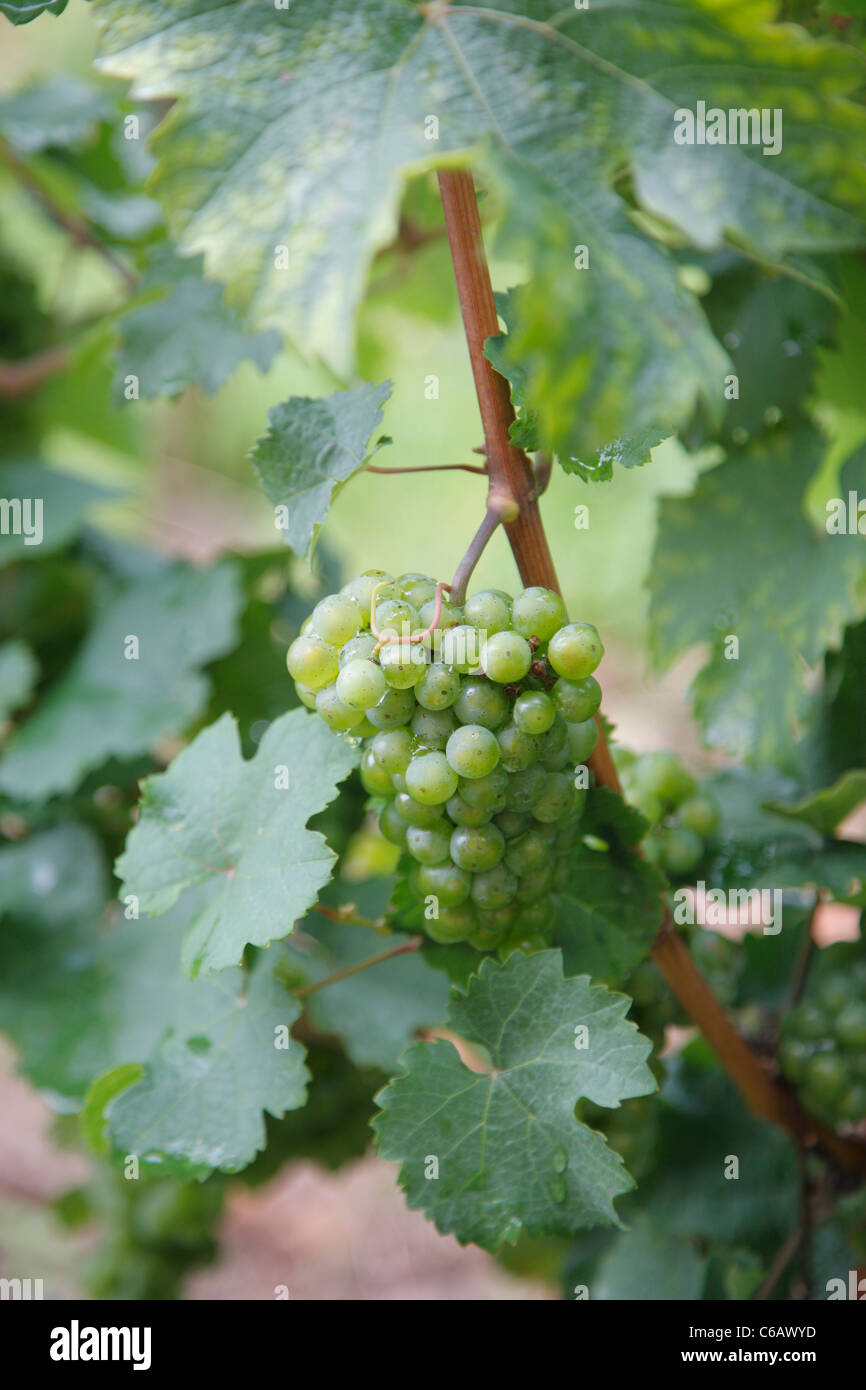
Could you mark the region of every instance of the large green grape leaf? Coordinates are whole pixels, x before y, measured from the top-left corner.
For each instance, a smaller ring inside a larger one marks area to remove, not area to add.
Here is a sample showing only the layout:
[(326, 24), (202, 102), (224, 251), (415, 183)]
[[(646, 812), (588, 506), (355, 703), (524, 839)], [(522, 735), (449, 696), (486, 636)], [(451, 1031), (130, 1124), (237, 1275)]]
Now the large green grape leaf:
[(306, 829), (307, 821), (333, 799), (338, 784), (357, 763), (358, 751), (306, 710), (294, 709), (269, 725), (252, 760), (242, 760), (236, 723), (228, 713), (199, 734), (165, 771), (142, 783), (141, 815), (115, 868), (123, 883), (121, 895), (134, 894), (142, 911), (154, 917), (165, 912), (191, 888), (205, 883), (209, 890), (204, 903), (191, 916), (182, 959), (191, 974), (239, 964), (247, 944), (261, 946), (290, 933), (330, 878), (335, 856), (322, 835)]
[(254, 334), (244, 333), (236, 310), (224, 303), (221, 287), (202, 278), (202, 257), (181, 259), (162, 246), (153, 255), (141, 284), (141, 299), (128, 310), (117, 323), (121, 337), (115, 360), (114, 392), (117, 400), (123, 401), (126, 378), (135, 376), (140, 397), (175, 396), (190, 384), (199, 383), (207, 393), (214, 394), (243, 360), (249, 359), (266, 372), (281, 345), (280, 335), (271, 330)]
[[(821, 459), (824, 444), (817, 433), (805, 425), (790, 433), (780, 430), (742, 450), (733, 450), (724, 463), (702, 476), (693, 497), (664, 501), (650, 578), (652, 647), (657, 664), (667, 667), (695, 643), (710, 644), (711, 657), (694, 682), (695, 708), (709, 742), (724, 746), (738, 757), (794, 769), (794, 743), (815, 701), (805, 676), (828, 648), (839, 648), (845, 626), (863, 614), (863, 541), (857, 534), (832, 535), (814, 530), (801, 510), (804, 492)], [(842, 475), (843, 489), (858, 487), (866, 467), (866, 449), (851, 458)], [(736, 636), (739, 656), (725, 656), (736, 649), (726, 641)]]
[(702, 1298), (707, 1268), (707, 1254), (688, 1239), (659, 1229), (650, 1217), (642, 1214), (627, 1231), (618, 1234), (612, 1247), (601, 1259), (590, 1288), (590, 1296), (593, 1301), (627, 1301), (632, 1302), (697, 1300)]
[(14, 712), (29, 701), (38, 676), (38, 664), (30, 649), (24, 641), (14, 640), (0, 644), (0, 724)]
[(2, 462), (0, 466), (0, 498), (10, 504), (7, 520), (4, 512), (0, 544), (0, 565), (19, 558), (42, 558), (45, 554), (58, 549), (79, 531), (89, 510), (96, 504), (118, 496), (116, 491), (75, 476), (50, 470), (34, 463)]
[[(227, 282), (257, 323), (275, 324), (342, 373), (348, 369), (354, 315), (372, 254), (392, 239), (404, 174), (471, 152), (503, 194), (503, 235), (527, 247), (529, 276), (511, 349), (528, 368), (542, 439), (549, 444), (598, 401), (597, 414), (569, 433), (571, 452), (594, 450), (623, 433), (659, 422), (658, 388), (674, 393), (663, 412), (669, 416), (701, 387), (721, 399), (723, 361), (692, 296), (679, 286), (673, 261), (630, 220), (627, 195), (632, 188), (644, 207), (707, 249), (729, 236), (774, 264), (789, 254), (862, 244), (863, 224), (833, 204), (862, 205), (864, 177), (856, 154), (866, 116), (844, 98), (862, 79), (861, 60), (852, 48), (814, 41), (793, 26), (770, 26), (765, 7), (676, 0), (649, 26), (635, 2), (577, 10), (530, 0), (475, 5), (374, 0), (317, 0), (276, 10), (249, 0), (95, 0), (103, 69), (133, 79), (139, 95), (180, 99), (160, 129), (154, 186), (184, 253), (204, 251), (210, 273)], [(762, 103), (786, 115), (782, 149), (769, 157), (756, 145), (677, 144), (675, 113), (683, 107), (751, 108), (758, 74)], [(574, 270), (574, 244), (590, 246), (590, 271)], [(547, 332), (554, 334), (542, 371), (534, 353)], [(532, 240), (524, 242), (525, 215), (531, 206)]]
[(300, 556), (310, 552), (336, 492), (366, 462), (370, 438), (382, 421), (382, 407), (391, 394), (391, 382), (378, 385), (366, 384), (348, 391), (337, 391), (327, 398), (316, 399), (293, 397), (268, 411), (269, 430), (256, 442), (250, 457), (264, 491), (274, 506), (286, 507), (287, 525), (280, 526), (287, 544)]
[(0, 762), (0, 791), (25, 800), (38, 800), (73, 789), (85, 774), (112, 757), (129, 757), (147, 752), (159, 737), (181, 731), (205, 707), (208, 683), (199, 668), (234, 645), (240, 597), (237, 576), (230, 561), (201, 571), (179, 564), (158, 575), (132, 583), (106, 604), (72, 664), (8, 742)]
[(118, 920), (100, 928), (86, 916), (59, 926), (9, 921), (0, 935), (0, 1025), (17, 1044), (23, 1074), (51, 1095), (59, 1109), (78, 1108), (88, 1094), (88, 1124), (97, 1135), (105, 1125), (100, 1108), (107, 1107), (109, 1141), (122, 1154), (137, 1154), (143, 1163), (191, 1177), (201, 1177), (216, 1167), (232, 1172), (250, 1162), (266, 1140), (263, 1111), (278, 1116), (304, 1102), (304, 1048), (287, 1034), (301, 1008), (274, 976), (279, 953), (262, 954), (249, 972), (232, 969), (211, 980), (190, 981), (179, 968), (179, 945), (187, 914), (179, 907), (157, 923)]
[(0, 919), (9, 916), (19, 921), (33, 922), (50, 927), (74, 920), (95, 919), (104, 906), (107, 894), (107, 876), (104, 855), (99, 841), (92, 831), (80, 823), (70, 823), (37, 832), (20, 841), (7, 843), (0, 847)]
[[(323, 1033), (341, 1036), (351, 1059), (359, 1066), (376, 1066), (390, 1074), (397, 1070), (398, 1056), (422, 1028), (442, 1023), (446, 1013), (450, 985), (444, 973), (431, 967), (418, 951), (393, 957), (310, 995), (307, 1006), (312, 1023)], [(411, 938), (400, 932), (382, 937), (365, 927), (348, 923), (336, 924), (312, 912), (302, 923), (302, 932), (315, 949), (298, 955), (312, 979), (321, 979), (384, 951), (407, 944)], [(334, 884), (322, 898), (330, 906), (351, 901), (363, 916), (376, 919), (386, 911), (392, 881), (382, 879), (359, 885)]]
[(514, 1242), (523, 1228), (529, 1235), (569, 1233), (580, 1227), (617, 1222), (613, 1199), (634, 1186), (621, 1161), (600, 1136), (575, 1118), (575, 1105), (582, 1095), (602, 1106), (616, 1108), (623, 1099), (652, 1092), (656, 1084), (645, 1062), (651, 1046), (624, 1017), (630, 1001), (591, 984), (587, 976), (564, 979), (559, 951), (544, 951), (527, 957), (516, 951), (501, 965), (486, 957), (463, 993), (454, 989), (447, 1024), (466, 1041), (485, 1050), (485, 1071), (470, 1071), (450, 1042), (417, 1043), (402, 1056), (405, 1074), (394, 1079), (376, 1098), (383, 1111), (374, 1122), (381, 1157), (401, 1161), (400, 1180), (411, 1208), (422, 1208), (440, 1230), (495, 1251), (504, 1241)]
[(843, 820), (866, 801), (866, 769), (852, 769), (844, 774), (837, 782), (795, 802), (790, 803), (772, 802), (772, 809), (778, 813), (806, 822), (824, 834), (831, 834)]

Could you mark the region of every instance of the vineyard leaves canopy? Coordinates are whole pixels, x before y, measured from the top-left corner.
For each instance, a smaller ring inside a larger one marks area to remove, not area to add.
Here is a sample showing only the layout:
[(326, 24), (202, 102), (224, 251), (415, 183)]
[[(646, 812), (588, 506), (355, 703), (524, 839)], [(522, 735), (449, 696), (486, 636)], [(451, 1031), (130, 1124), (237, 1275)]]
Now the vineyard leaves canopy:
[[(700, 393), (719, 404), (727, 361), (665, 246), (633, 220), (626, 194), (630, 185), (641, 207), (704, 249), (732, 240), (771, 264), (864, 241), (864, 225), (845, 208), (860, 207), (866, 178), (855, 156), (866, 121), (844, 98), (863, 78), (857, 53), (811, 39), (798, 29), (766, 25), (770, 9), (740, 0), (725, 6), (677, 0), (649, 22), (640, 7), (628, 4), (552, 13), (548, 3), (406, 4), (391, 0), (314, 0), (279, 11), (250, 0), (95, 0), (103, 70), (132, 80), (140, 96), (178, 99), (157, 135), (154, 187), (182, 253), (204, 252), (207, 266), (257, 326), (276, 327), (344, 375), (350, 368), (353, 322), (372, 255), (392, 237), (404, 175), (471, 152), (501, 197), (504, 244), (525, 254), (529, 277), (517, 295), (509, 356), (527, 373), (542, 444), (570, 458), (649, 427), (669, 429)], [(766, 158), (758, 146), (678, 145), (673, 140), (674, 112), (701, 99), (724, 108), (751, 107), (759, 75), (763, 103), (786, 113), (782, 150)], [(572, 269), (575, 243), (589, 246), (593, 275)]]

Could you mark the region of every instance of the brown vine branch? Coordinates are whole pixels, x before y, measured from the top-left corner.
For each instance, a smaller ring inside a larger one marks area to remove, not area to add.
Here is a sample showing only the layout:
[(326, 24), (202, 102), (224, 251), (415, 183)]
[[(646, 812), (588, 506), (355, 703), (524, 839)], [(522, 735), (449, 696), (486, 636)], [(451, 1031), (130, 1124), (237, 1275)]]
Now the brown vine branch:
[(321, 980), (310, 983), (293, 991), (295, 997), (302, 998), (352, 976), (376, 965), (400, 955), (416, 951), (422, 943), (422, 937), (416, 936), (405, 942), (382, 951), (344, 968)]
[(14, 151), (6, 141), (0, 141), (0, 158), (31, 198), (52, 222), (71, 237), (75, 244), (95, 251), (119, 273), (129, 291), (134, 290), (137, 284), (137, 276), (99, 236), (94, 226), (86, 219), (63, 208), (47, 185)]
[[(515, 417), (508, 382), (498, 374), (483, 353), (485, 340), (500, 331), (484, 249), (473, 178), (468, 170), (440, 170), (438, 178), (462, 317), (483, 425), (491, 494), (516, 503), (516, 515), (504, 525), (523, 583), (561, 591), (537, 505), (536, 483), (529, 457), (513, 444), (508, 430)], [(765, 1070), (710, 990), (672, 923), (666, 905), (660, 904), (661, 923), (652, 950), (653, 959), (676, 997), (702, 1033), (753, 1114), (799, 1137), (809, 1136), (849, 1171), (866, 1172), (866, 1147), (825, 1129), (798, 1112), (789, 1091)], [(621, 793), (620, 783), (601, 723), (597, 716), (599, 739), (590, 761), (597, 782)]]
[(423, 472), (460, 470), (482, 475), (487, 475), (487, 467), (465, 464), (433, 465), (424, 465), (401, 467), (384, 467), (367, 464), (364, 471), (380, 474), (411, 474)]
[(0, 361), (0, 396), (10, 400), (32, 391), (64, 369), (68, 363), (70, 354), (68, 348), (57, 346), (18, 361), (6, 360)]

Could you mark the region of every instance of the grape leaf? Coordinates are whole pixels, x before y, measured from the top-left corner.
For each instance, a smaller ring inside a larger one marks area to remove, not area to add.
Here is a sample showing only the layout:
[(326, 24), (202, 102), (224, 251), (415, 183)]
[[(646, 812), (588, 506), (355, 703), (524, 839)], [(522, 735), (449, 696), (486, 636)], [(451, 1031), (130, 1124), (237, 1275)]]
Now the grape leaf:
[(265, 1143), (264, 1111), (278, 1116), (304, 1102), (304, 1049), (286, 1034), (301, 1008), (273, 975), (281, 956), (274, 951), (260, 956), (249, 972), (233, 969), (211, 980), (188, 980), (177, 967), (184, 911), (177, 908), (158, 923), (119, 921), (98, 932), (87, 918), (47, 927), (10, 922), (0, 936), (0, 1024), (18, 1046), (22, 1070), (36, 1086), (50, 1091), (60, 1109), (78, 1108), (87, 1099), (87, 1125), (92, 1136), (100, 1136), (106, 1124), (112, 1146), (124, 1154), (136, 1153), (144, 1164), (190, 1177), (202, 1177), (213, 1168), (235, 1171), (250, 1161)]
[(771, 809), (778, 813), (807, 823), (824, 834), (831, 834), (841, 822), (866, 800), (866, 769), (852, 769), (845, 773), (837, 782), (793, 803), (771, 802)]
[(298, 556), (310, 553), (335, 493), (365, 463), (370, 438), (382, 421), (382, 407), (392, 391), (390, 381), (377, 385), (367, 384), (320, 399), (294, 397), (268, 411), (269, 431), (256, 442), (250, 457), (265, 494), (274, 505), (287, 507), (288, 524), (282, 528), (286, 542)]
[[(493, 1251), (506, 1241), (513, 1243), (523, 1228), (529, 1235), (566, 1234), (582, 1226), (618, 1223), (612, 1200), (633, 1185), (622, 1163), (600, 1135), (576, 1120), (573, 1109), (581, 1095), (613, 1109), (624, 1099), (652, 1091), (656, 1084), (644, 1062), (651, 1046), (624, 1017), (630, 1002), (590, 983), (588, 977), (563, 978), (560, 952), (547, 950), (527, 957), (515, 951), (503, 965), (486, 958), (463, 994), (454, 989), (447, 1024), (466, 1041), (486, 1049), (491, 1066), (483, 1072), (470, 1071), (449, 1041), (414, 1044), (402, 1057), (405, 1070), (376, 1097), (382, 1113), (374, 1121), (380, 1156), (401, 1161), (400, 1178), (410, 1208), (422, 1208), (442, 1232)], [(588, 1048), (579, 1050), (580, 1027), (588, 1028)], [(431, 1160), (438, 1160), (438, 1175), (433, 1174)]]
[(116, 401), (123, 401), (125, 378), (136, 376), (141, 397), (174, 396), (195, 382), (212, 395), (245, 359), (252, 361), (265, 372), (282, 345), (279, 334), (271, 330), (248, 335), (242, 329), (237, 311), (224, 303), (221, 287), (202, 278), (202, 256), (182, 259), (163, 246), (154, 251), (140, 285), (140, 299), (117, 321), (121, 339), (117, 352), (113, 388)]
[[(449, 987), (447, 976), (431, 967), (417, 951), (381, 963), (311, 995), (308, 1004), (309, 1017), (321, 1032), (341, 1036), (351, 1059), (359, 1066), (376, 1066), (390, 1074), (396, 1070), (399, 1055), (421, 1028), (441, 1023), (447, 1010)], [(400, 932), (381, 938), (369, 929), (349, 923), (336, 924), (312, 913), (303, 923), (303, 932), (319, 945), (314, 957), (302, 957), (314, 979), (323, 978), (383, 951), (408, 943), (411, 938)], [(378, 918), (386, 909), (391, 883), (388, 879), (357, 885), (334, 884), (323, 900), (332, 906), (351, 901), (365, 917)]]
[(94, 504), (116, 497), (116, 491), (71, 475), (53, 471), (34, 463), (2, 462), (0, 466), (0, 499), (10, 504), (9, 518), (0, 534), (0, 564), (14, 559), (40, 557), (62, 546), (79, 531), (89, 510)]
[(288, 935), (330, 877), (335, 857), (321, 834), (306, 829), (307, 820), (333, 800), (338, 784), (357, 763), (357, 751), (306, 710), (295, 709), (271, 723), (252, 760), (242, 760), (236, 723), (228, 713), (199, 734), (166, 771), (143, 782), (140, 819), (131, 831), (115, 870), (123, 882), (122, 895), (134, 894), (143, 912), (160, 916), (194, 885), (208, 884), (206, 903), (192, 914), (183, 952), (184, 966), (193, 974), (238, 964), (248, 943), (264, 947), (273, 939)]
[[(147, 752), (159, 737), (182, 730), (205, 707), (208, 683), (198, 668), (234, 645), (240, 596), (236, 573), (229, 561), (203, 571), (176, 564), (163, 574), (131, 584), (106, 604), (71, 666), (9, 740), (0, 763), (0, 790), (23, 800), (38, 800), (74, 788), (84, 775), (113, 756), (129, 757)], [(138, 639), (137, 657), (127, 657), (131, 637)]]
[(44, 13), (59, 15), (65, 10), (68, 0), (0, 0), (0, 12), (14, 25), (24, 25)]
[(82, 824), (73, 822), (35, 833), (24, 839), (0, 847), (0, 917), (12, 916), (21, 921), (34, 922), (51, 927), (79, 918), (95, 919), (103, 907), (107, 896), (107, 877), (103, 851), (94, 833)]
[(697, 1300), (702, 1298), (707, 1269), (707, 1255), (686, 1238), (670, 1234), (659, 1228), (650, 1215), (641, 1214), (627, 1232), (619, 1233), (612, 1247), (601, 1259), (590, 1288), (592, 1301), (674, 1301)]
[(38, 665), (28, 645), (19, 639), (0, 644), (0, 722), (27, 703), (31, 697), (38, 677)]
[(264, 1112), (277, 1117), (304, 1104), (308, 1074), (303, 1063), (304, 1048), (287, 1034), (302, 1009), (273, 975), (274, 960), (270, 954), (259, 957), (248, 972), (234, 970), (211, 981), (191, 982), (182, 1017), (160, 1040), (139, 1081), (108, 1102), (106, 1115), (109, 1139), (118, 1155), (137, 1154), (144, 1167), (188, 1178), (202, 1178), (215, 1169), (233, 1173), (246, 1166), (265, 1145)]
[[(19, 152), (33, 154), (47, 149), (83, 145), (95, 137), (99, 124), (115, 118), (116, 108), (108, 93), (72, 75), (55, 75), (27, 86), (0, 101), (0, 132)], [(5, 12), (5, 5), (0, 1), (0, 12)]]
[[(663, 426), (700, 388), (720, 400), (724, 358), (668, 253), (631, 220), (628, 196), (705, 248), (719, 247), (727, 236), (776, 265), (788, 255), (863, 244), (863, 223), (833, 203), (862, 207), (864, 180), (858, 157), (866, 115), (844, 98), (862, 82), (862, 65), (853, 48), (814, 40), (793, 26), (774, 26), (746, 0), (719, 7), (679, 0), (666, 8), (649, 42), (642, 16), (633, 4), (553, 12), (542, 2), (410, 5), (394, 0), (319, 0), (266, 12), (253, 0), (215, 5), (209, 0), (95, 0), (103, 69), (132, 80), (141, 95), (178, 98), (155, 143), (160, 159), (153, 183), (183, 253), (204, 251), (209, 269), (260, 324), (275, 325), (345, 375), (355, 314), (372, 254), (394, 236), (400, 185), (406, 174), (470, 150), (503, 197), (502, 231), (508, 245), (521, 243), (529, 209), (528, 280), (512, 348), (522, 363), (525, 354), (544, 447), (564, 434), (580, 458), (640, 428)], [(751, 108), (758, 71), (763, 104), (787, 114), (781, 150), (768, 158), (758, 144), (678, 144), (676, 112), (697, 105)], [(554, 334), (545, 369), (533, 357), (539, 331)], [(590, 271), (573, 270), (575, 242), (590, 246)], [(672, 395), (658, 420), (661, 383)], [(207, 61), (190, 64), (191, 47)]]
[[(666, 500), (661, 507), (659, 531), (650, 578), (652, 648), (657, 665), (667, 667), (695, 643), (711, 643), (712, 655), (694, 682), (695, 708), (709, 742), (726, 747), (737, 756), (794, 770), (794, 741), (815, 700), (804, 679), (804, 668), (815, 666), (826, 649), (840, 647), (844, 626), (864, 612), (861, 590), (862, 540), (856, 535), (817, 534), (804, 517), (801, 499), (824, 451), (821, 437), (807, 425), (792, 432), (777, 431), (744, 449), (732, 451), (724, 463), (703, 475), (692, 498)], [(855, 487), (866, 466), (866, 448), (852, 457), (843, 472), (843, 487)], [(726, 659), (726, 638), (737, 637), (739, 657)]]

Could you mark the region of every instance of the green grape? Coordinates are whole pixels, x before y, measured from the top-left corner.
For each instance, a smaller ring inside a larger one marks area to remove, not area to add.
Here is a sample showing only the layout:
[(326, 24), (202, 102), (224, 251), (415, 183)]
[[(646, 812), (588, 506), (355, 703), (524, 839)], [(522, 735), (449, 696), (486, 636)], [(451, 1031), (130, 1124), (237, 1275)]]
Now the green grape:
[(377, 640), (371, 633), (361, 633), (344, 644), (340, 649), (338, 656), (339, 665), (341, 669), (354, 660), (368, 660), (372, 658), (377, 646)]
[(559, 854), (554, 861), (552, 868), (553, 873), (552, 884), (553, 889), (558, 892), (564, 892), (568, 890), (572, 879), (572, 862), (567, 854)]
[(557, 829), (556, 844), (558, 853), (571, 848), (581, 836), (582, 832), (581, 821), (587, 798), (587, 790), (583, 788), (574, 788), (575, 803), (572, 814), (555, 823)]
[[(443, 599), (439, 621), (435, 632), (440, 633), (455, 626), (463, 621), (463, 610), (456, 606), (452, 605)], [(435, 598), (424, 603), (420, 610), (420, 624), (423, 629), (429, 628), (435, 616), (436, 605)]]
[(457, 672), (466, 673), (479, 667), (482, 648), (478, 630), (466, 624), (457, 624), (443, 633), (439, 647), (439, 659)]
[(498, 953), (501, 959), (506, 960), (509, 955), (518, 950), (527, 955), (549, 948), (550, 943), (546, 932), (536, 933), (527, 933), (519, 925), (513, 933), (500, 948)]
[(391, 775), (390, 779), (392, 791), (392, 794), (407, 794), (407, 790), (404, 773), (396, 773)]
[(419, 705), (430, 711), (440, 711), (453, 706), (460, 692), (461, 685), (459, 676), (444, 664), (436, 662), (426, 667), (419, 682), (415, 687), (415, 697)]
[(397, 588), (391, 575), (381, 570), (368, 570), (342, 587), (341, 594), (350, 596), (358, 603), (362, 611), (364, 627), (368, 627), (373, 595), (377, 585), (381, 583), (388, 586), (379, 590), (378, 602), (390, 597), (397, 597)]
[(806, 1001), (790, 1012), (782, 1022), (782, 1028), (786, 1035), (805, 1041), (817, 1041), (830, 1035), (830, 1023), (824, 1012), (811, 1002)]
[(553, 886), (553, 865), (548, 865), (517, 878), (516, 897), (519, 903), (530, 903), (548, 894)]
[(516, 699), (513, 710), (513, 722), (522, 733), (538, 736), (545, 734), (553, 725), (557, 711), (553, 701), (549, 695), (542, 691), (525, 691)]
[(635, 768), (634, 773), (636, 788), (657, 798), (666, 806), (674, 807), (694, 794), (696, 783), (673, 753), (658, 751), (641, 756)]
[(604, 653), (604, 649), (596, 629), (589, 623), (570, 623), (560, 628), (549, 640), (547, 658), (550, 665), (557, 674), (575, 681), (592, 674), (599, 664)]
[(540, 740), (523, 732), (512, 722), (497, 732), (496, 737), (499, 745), (501, 764), (508, 773), (521, 772), (537, 762), (540, 749)]
[(429, 749), (444, 750), (451, 735), (458, 726), (456, 717), (452, 708), (435, 711), (428, 710), (418, 707), (415, 712), (411, 725), (412, 730), (419, 743)]
[(446, 811), (450, 820), (457, 826), (478, 826), (488, 823), (491, 818), (491, 812), (484, 808), (471, 806), (462, 796), (456, 794), (446, 803)]
[(514, 841), (510, 842), (505, 854), (505, 862), (510, 871), (519, 877), (546, 867), (551, 863), (553, 855), (551, 845), (547, 839), (533, 831), (529, 830)]
[(377, 703), (366, 710), (367, 719), (378, 729), (388, 729), (405, 725), (410, 719), (416, 707), (412, 692), (407, 690), (400, 690), (389, 688)]
[(345, 594), (334, 594), (322, 599), (315, 607), (311, 616), (313, 628), (322, 639), (338, 648), (355, 636), (363, 625), (364, 615), (360, 605), (353, 596)]
[(373, 738), (378, 731), (375, 725), (373, 725), (364, 713), (361, 722), (352, 728), (351, 733), (352, 740)]
[(665, 832), (661, 852), (661, 864), (669, 875), (676, 878), (689, 873), (700, 863), (704, 853), (703, 842), (695, 832), (684, 827), (675, 826)]
[(548, 774), (542, 794), (533, 807), (533, 816), (538, 821), (550, 823), (559, 821), (575, 808), (575, 789), (571, 777), (561, 772)]
[[(658, 825), (665, 813), (664, 804), (656, 797), (639, 789), (628, 792), (628, 799), (652, 825)], [(659, 838), (659, 845), (663, 844), (663, 833)]]
[(601, 687), (592, 675), (575, 681), (559, 676), (553, 687), (552, 696), (557, 710), (569, 723), (581, 723), (587, 721), (595, 714), (601, 703)]
[(508, 718), (509, 706), (508, 701), (502, 689), (486, 680), (476, 678), (463, 681), (454, 706), (456, 714), (461, 723), (481, 725), (491, 730), (497, 729)]
[(505, 809), (509, 781), (508, 775), (503, 768), (497, 767), (485, 777), (476, 779), (461, 779), (459, 787), (460, 796), (469, 804), (488, 811), (491, 816)]
[(289, 646), (287, 654), (287, 665), (289, 673), (295, 681), (310, 689), (317, 690), (333, 683), (336, 679), (339, 669), (337, 653), (334, 647), (316, 634), (300, 636)]
[(438, 919), (425, 920), (424, 929), (431, 940), (439, 944), (449, 944), (471, 939), (477, 928), (477, 918), (472, 904), (467, 901), (453, 907), (440, 908)]
[(449, 859), (449, 848), (450, 836), (443, 820), (441, 829), (436, 826), (428, 828), (409, 825), (405, 843), (409, 853), (419, 862), (426, 865), (440, 864)]
[(522, 680), (528, 673), (532, 659), (532, 650), (525, 638), (512, 631), (502, 631), (491, 635), (483, 645), (481, 656), (481, 664), (486, 675), (499, 684), (510, 684)]
[[(497, 914), (493, 913), (478, 913), (479, 917), (491, 918), (491, 926), (485, 921), (480, 921), (473, 932), (466, 939), (469, 945), (482, 952), (493, 950), (500, 946), (506, 935), (508, 928), (502, 928), (495, 925)], [(507, 908), (500, 911), (508, 911)]]
[(379, 731), (374, 737), (370, 747), (376, 761), (388, 773), (404, 773), (416, 749), (416, 742), (411, 733), (404, 727)]
[(435, 599), (436, 587), (436, 581), (427, 576), (416, 573), (408, 573), (398, 577), (396, 581), (399, 592), (399, 596), (420, 611), (423, 605), (431, 600)]
[(804, 1082), (810, 1093), (824, 1104), (837, 1100), (844, 1092), (849, 1084), (848, 1072), (843, 1058), (834, 1052), (819, 1052), (807, 1062)]
[(501, 862), (494, 869), (474, 875), (471, 881), (471, 895), (477, 907), (486, 911), (503, 907), (513, 901), (517, 891), (518, 881)]
[(510, 775), (506, 807), (507, 811), (530, 811), (542, 795), (547, 782), (547, 774), (542, 766), (537, 763)]
[(849, 1004), (859, 999), (862, 992), (858, 986), (856, 979), (842, 974), (832, 974), (821, 981), (816, 990), (817, 999), (822, 1008), (831, 1015), (841, 1012)]
[(567, 724), (568, 743), (570, 755), (575, 764), (585, 763), (592, 753), (598, 740), (598, 728), (593, 718), (585, 721)]
[(352, 660), (340, 669), (336, 682), (336, 690), (339, 697), (349, 707), (364, 711), (375, 704), (386, 691), (386, 679), (381, 667), (372, 661), (366, 659)]
[(516, 904), (512, 902), (500, 907), (486, 910), (475, 908), (479, 926), (486, 934), (489, 939), (496, 935), (500, 941), (513, 926), (516, 919), (518, 910)]
[(536, 637), (542, 643), (548, 642), (565, 622), (566, 617), (564, 605), (559, 595), (553, 591), (539, 586), (533, 586), (526, 589), (514, 599), (512, 610), (512, 625), (515, 631), (525, 638)]
[(438, 900), (440, 909), (458, 906), (469, 898), (473, 880), (471, 875), (454, 864), (448, 863), (437, 865), (428, 865), (416, 864), (410, 872), (410, 885), (419, 897), (435, 896)]
[(495, 736), (491, 731), (481, 725), (465, 724), (455, 730), (448, 739), (445, 752), (449, 763), (459, 776), (476, 780), (487, 776), (498, 765), (500, 754), (499, 745)]
[(318, 691), (316, 699), (316, 712), (334, 732), (345, 732), (361, 722), (364, 717), (363, 711), (353, 708), (342, 701), (337, 694), (336, 685), (330, 685)]
[(814, 1045), (796, 1038), (790, 1037), (782, 1040), (779, 1047), (779, 1059), (782, 1070), (786, 1077), (795, 1082), (802, 1082), (805, 1077), (807, 1064), (814, 1054)]
[(555, 904), (549, 894), (543, 894), (535, 900), (521, 904), (519, 910), (520, 935), (535, 937), (547, 934), (553, 926), (556, 914)]
[(367, 748), (362, 755), (360, 767), (360, 776), (363, 787), (372, 796), (391, 796), (391, 777), (378, 763), (371, 748)]
[(444, 753), (437, 751), (414, 755), (405, 772), (407, 789), (414, 799), (424, 804), (433, 805), (447, 802), (457, 789), (458, 776), (449, 763)]
[(477, 827), (467, 826), (457, 826), (450, 837), (450, 856), (458, 866), (472, 873), (484, 872), (492, 869), (502, 860), (505, 848), (505, 840), (500, 830), (491, 823)]
[(426, 653), (420, 644), (401, 641), (394, 641), (385, 644), (381, 649), (379, 657), (381, 667), (388, 685), (396, 689), (405, 690), (415, 687), (423, 677), (426, 669)]
[(298, 696), (302, 703), (309, 709), (315, 710), (316, 702), (317, 690), (295, 682), (295, 689)]
[(837, 1108), (839, 1116), (844, 1120), (857, 1122), (866, 1117), (866, 1084), (856, 1083), (847, 1088), (839, 1100)]
[(409, 828), (398, 812), (393, 802), (389, 801), (379, 814), (379, 828), (385, 839), (396, 845), (405, 846)]
[(466, 600), (464, 607), (464, 615), (467, 623), (490, 635), (506, 629), (511, 626), (511, 606), (506, 596), (495, 590), (485, 590), (477, 593)]
[(677, 816), (681, 825), (695, 832), (705, 840), (711, 837), (719, 826), (719, 811), (714, 801), (706, 795), (699, 794), (687, 798), (678, 806)]
[(836, 1038), (846, 1048), (853, 1050), (861, 1050), (866, 1049), (866, 1002), (860, 1001), (851, 1001), (844, 1007), (835, 1020), (834, 1030)]
[(567, 747), (557, 752), (546, 756), (539, 759), (540, 766), (547, 772), (560, 772), (566, 769), (572, 761)]
[(402, 818), (408, 825), (424, 828), (431, 828), (443, 821), (443, 809), (441, 804), (433, 805), (425, 805), (417, 801), (407, 792), (398, 792), (394, 800), (395, 806)]
[(312, 618), (308, 616), (300, 626), (299, 635), (304, 636), (315, 636), (315, 630), (312, 623)]
[[(532, 824), (531, 817), (527, 814), (510, 809), (507, 809), (495, 817), (495, 822), (502, 832), (507, 841), (515, 839), (531, 828)], [(513, 784), (513, 776), (511, 780)]]

